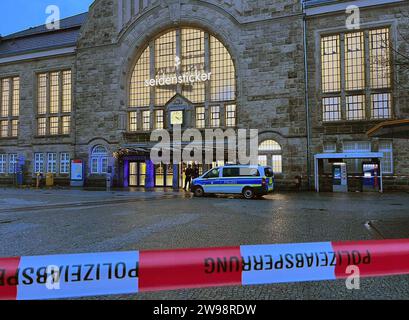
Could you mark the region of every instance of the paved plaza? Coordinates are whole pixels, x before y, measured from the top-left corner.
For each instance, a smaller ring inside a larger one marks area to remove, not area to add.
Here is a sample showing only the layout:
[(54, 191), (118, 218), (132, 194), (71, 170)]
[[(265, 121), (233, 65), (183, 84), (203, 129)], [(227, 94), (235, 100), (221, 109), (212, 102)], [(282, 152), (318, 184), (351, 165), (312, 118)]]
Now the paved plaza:
[[(409, 237), (409, 193), (352, 193), (348, 194), (282, 193), (267, 196), (262, 200), (245, 200), (238, 197), (221, 197), (192, 198), (190, 194), (168, 190), (152, 192), (133, 191), (33, 190), (0, 189), (0, 257), (156, 249), (165, 249), (262, 244), (348, 240), (361, 240)], [(186, 290), (107, 297), (99, 297), (95, 299), (340, 299), (409, 299), (409, 275), (382, 278), (361, 280), (361, 289), (352, 291), (346, 288), (344, 281), (320, 282)]]

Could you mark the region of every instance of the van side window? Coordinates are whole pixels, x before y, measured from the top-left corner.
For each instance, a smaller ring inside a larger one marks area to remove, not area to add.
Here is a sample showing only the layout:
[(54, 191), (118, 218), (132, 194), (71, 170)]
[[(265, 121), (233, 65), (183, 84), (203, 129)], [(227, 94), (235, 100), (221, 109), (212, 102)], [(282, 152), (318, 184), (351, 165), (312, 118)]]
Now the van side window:
[(235, 168), (224, 168), (223, 171), (223, 177), (251, 177), (260, 176), (259, 170), (257, 168), (253, 168), (237, 167)]
[(205, 179), (214, 178), (218, 178), (219, 176), (219, 169), (213, 169), (207, 173), (204, 177)]

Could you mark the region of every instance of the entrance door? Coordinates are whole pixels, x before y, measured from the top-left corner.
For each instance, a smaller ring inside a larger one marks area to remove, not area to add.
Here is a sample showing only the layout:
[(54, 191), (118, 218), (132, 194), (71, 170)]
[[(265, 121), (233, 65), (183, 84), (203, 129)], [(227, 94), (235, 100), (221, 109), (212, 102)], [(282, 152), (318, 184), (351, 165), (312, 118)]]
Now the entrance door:
[(145, 186), (146, 169), (146, 165), (145, 162), (130, 162), (129, 165), (129, 186), (132, 187)]
[(138, 163), (136, 162), (132, 162), (130, 163), (129, 164), (129, 186), (134, 187), (138, 186)]

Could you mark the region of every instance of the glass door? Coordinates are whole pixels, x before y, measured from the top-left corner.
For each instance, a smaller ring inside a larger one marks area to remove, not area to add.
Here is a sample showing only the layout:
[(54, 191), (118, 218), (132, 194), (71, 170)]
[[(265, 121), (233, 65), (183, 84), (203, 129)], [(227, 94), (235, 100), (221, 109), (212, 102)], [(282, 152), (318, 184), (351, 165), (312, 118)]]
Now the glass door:
[(130, 187), (134, 187), (138, 186), (138, 163), (136, 162), (133, 162), (129, 163), (129, 185)]
[(139, 165), (139, 186), (145, 186), (146, 170), (146, 163), (144, 162), (140, 162)]
[(162, 164), (157, 164), (159, 165), (155, 165), (155, 186), (158, 187), (164, 187), (165, 185), (165, 180), (164, 182), (165, 174), (165, 166)]

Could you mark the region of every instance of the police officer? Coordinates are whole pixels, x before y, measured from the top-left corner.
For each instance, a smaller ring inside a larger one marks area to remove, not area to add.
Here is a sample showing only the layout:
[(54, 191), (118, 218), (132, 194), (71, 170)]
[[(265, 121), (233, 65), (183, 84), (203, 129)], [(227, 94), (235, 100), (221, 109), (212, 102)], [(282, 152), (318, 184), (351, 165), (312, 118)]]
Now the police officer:
[(188, 166), (185, 171), (185, 179), (184, 190), (187, 191), (187, 186), (189, 183), (189, 187), (191, 186), (191, 182), (193, 173), (193, 170), (191, 165), (188, 165)]

